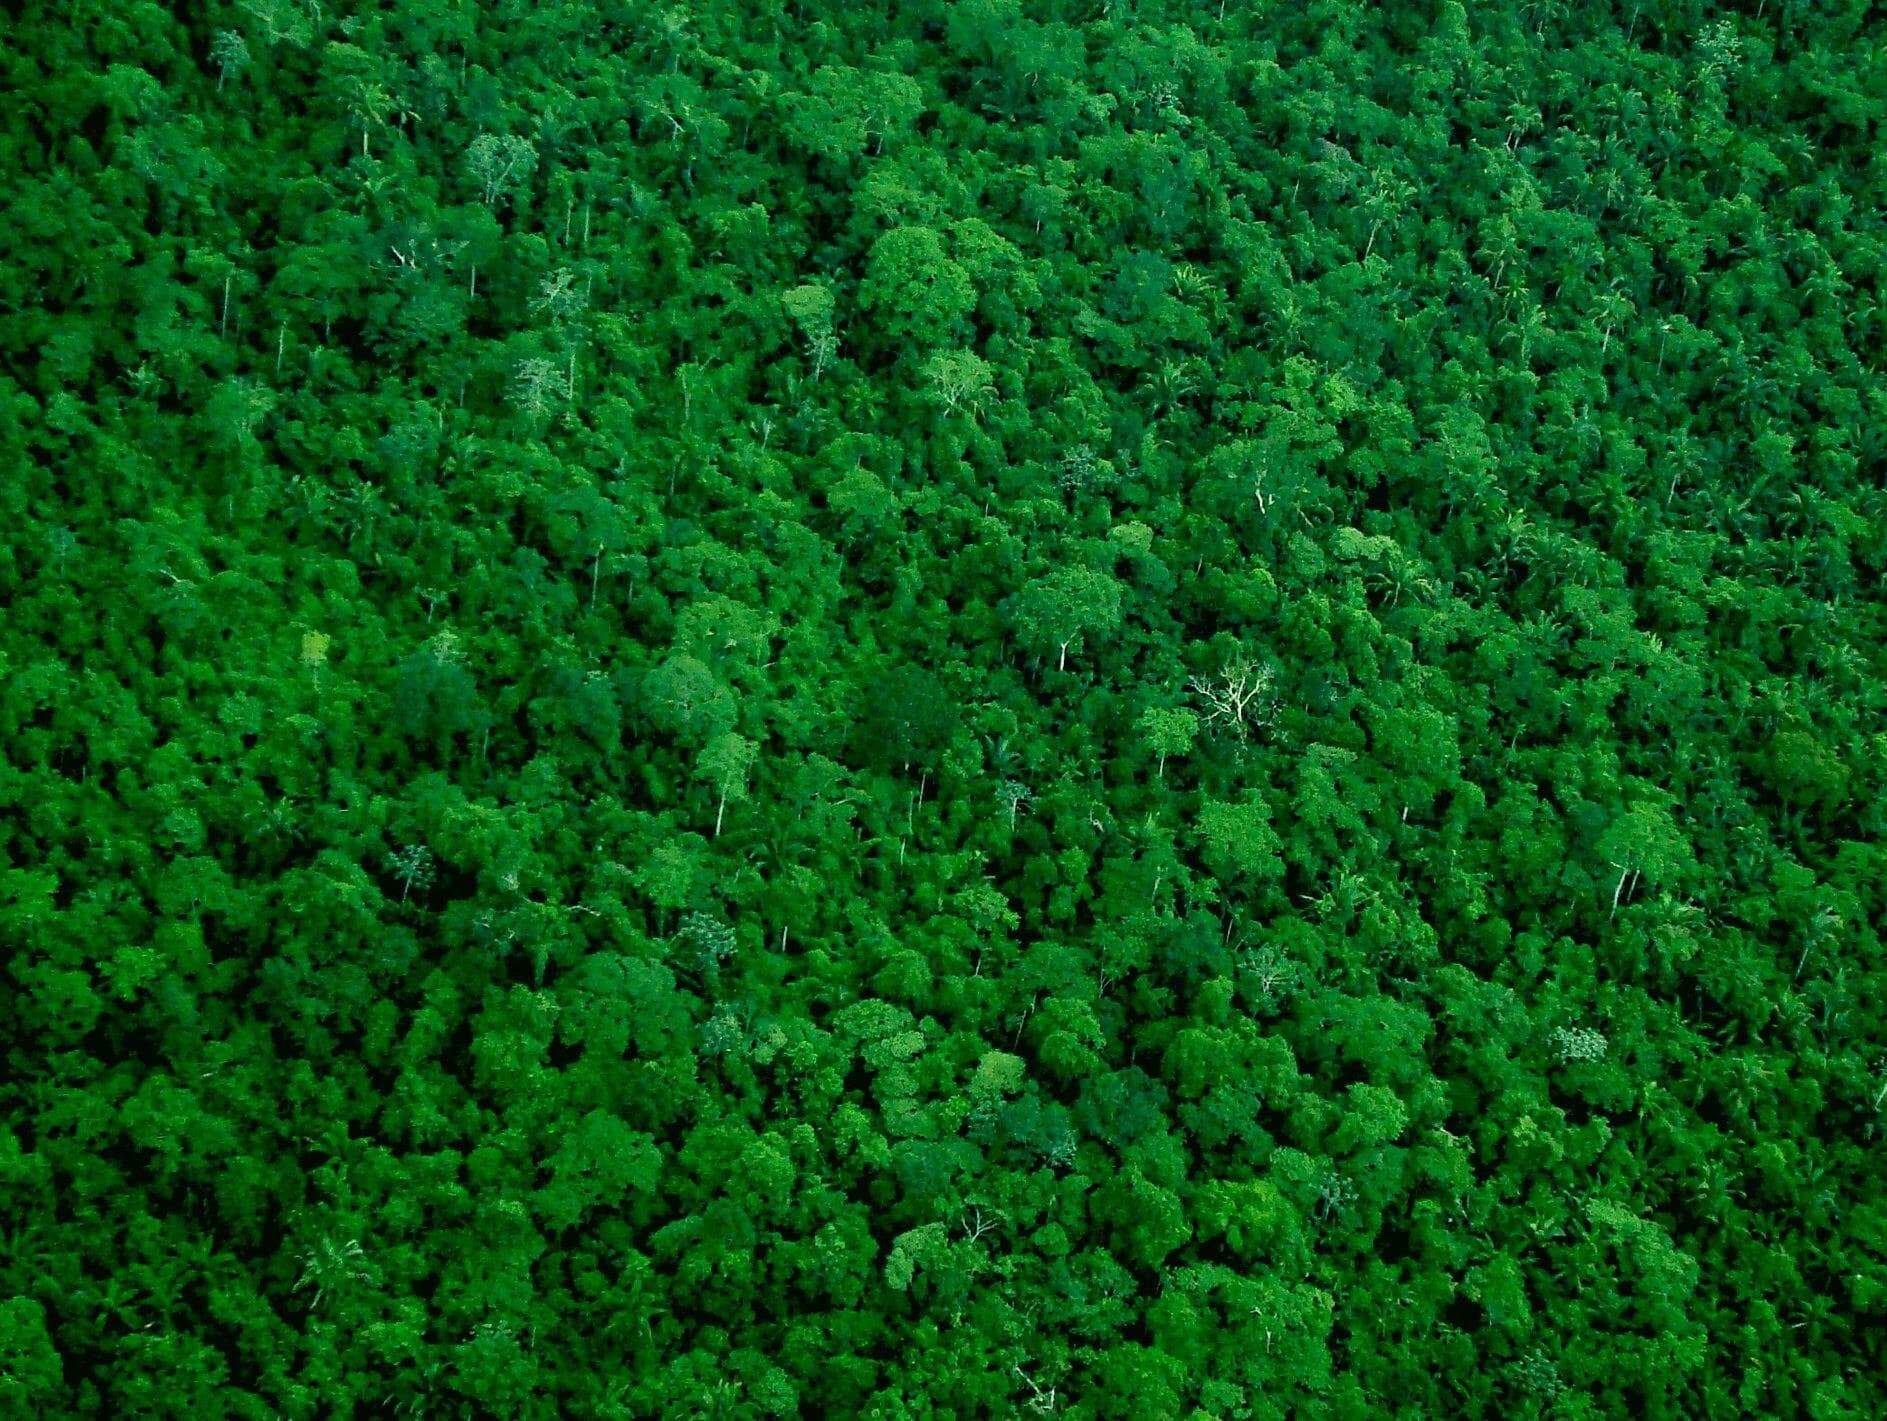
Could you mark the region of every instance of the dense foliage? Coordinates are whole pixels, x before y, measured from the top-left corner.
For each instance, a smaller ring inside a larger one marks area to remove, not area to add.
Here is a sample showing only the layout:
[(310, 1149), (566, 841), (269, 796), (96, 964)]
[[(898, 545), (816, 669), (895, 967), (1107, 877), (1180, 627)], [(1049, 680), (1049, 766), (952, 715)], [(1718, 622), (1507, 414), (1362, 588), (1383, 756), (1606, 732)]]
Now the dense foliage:
[(7, 248), (0, 266), (0, 983), (0, 1412), (97, 1417), (1877, 1417), (1887, 1412), (1887, 974), (1887, 378), (1887, 28), (1862, 0), (1436, 3), (926, 0), (882, 6), (446, 0), (27, 0), (0, 18)]

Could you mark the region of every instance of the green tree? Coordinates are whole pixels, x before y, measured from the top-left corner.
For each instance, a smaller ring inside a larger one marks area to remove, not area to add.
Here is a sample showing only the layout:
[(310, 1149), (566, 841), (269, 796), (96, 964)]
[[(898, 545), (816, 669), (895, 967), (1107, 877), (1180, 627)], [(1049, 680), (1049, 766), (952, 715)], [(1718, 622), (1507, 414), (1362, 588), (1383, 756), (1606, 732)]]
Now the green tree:
[(660, 730), (685, 745), (700, 746), (729, 731), (737, 720), (738, 710), (734, 694), (707, 664), (684, 651), (672, 654), (647, 674), (642, 683), (642, 698), (651, 722)]
[(1188, 710), (1160, 707), (1150, 707), (1142, 713), (1137, 724), (1149, 747), (1158, 757), (1158, 775), (1163, 778), (1166, 759), (1170, 755), (1188, 753), (1192, 747), (1198, 724), (1198, 717)]
[(967, 272), (949, 257), (942, 235), (928, 227), (906, 226), (888, 231), (871, 245), (859, 291), (859, 306), (872, 317), (884, 349), (894, 352), (905, 348), (932, 349), (949, 344), (976, 305), (976, 292)]
[(546, 1163), (551, 1181), (538, 1192), (539, 1212), (550, 1228), (559, 1232), (573, 1227), (590, 1211), (602, 1205), (620, 1203), (625, 1197), (653, 1192), (661, 1170), (661, 1157), (650, 1137), (629, 1129), (619, 1118), (601, 1109), (591, 1109), (576, 1122)]
[(466, 151), (464, 162), (466, 171), (478, 189), (481, 199), (488, 208), (496, 209), (502, 202), (515, 201), (518, 190), (528, 182), (537, 165), (537, 152), (528, 140), (516, 135), (481, 133), (472, 140)]
[(1068, 650), (1086, 634), (1104, 634), (1118, 628), (1122, 619), (1123, 590), (1113, 576), (1076, 565), (1059, 568), (1029, 582), (1013, 599), (1011, 617), (1023, 640), (1056, 653), (1058, 669), (1065, 669)]
[(732, 732), (725, 732), (710, 738), (696, 759), (696, 773), (709, 781), (719, 793), (713, 837), (719, 838), (725, 809), (729, 799), (744, 800), (748, 793), (747, 778), (757, 757), (758, 747), (752, 742)]

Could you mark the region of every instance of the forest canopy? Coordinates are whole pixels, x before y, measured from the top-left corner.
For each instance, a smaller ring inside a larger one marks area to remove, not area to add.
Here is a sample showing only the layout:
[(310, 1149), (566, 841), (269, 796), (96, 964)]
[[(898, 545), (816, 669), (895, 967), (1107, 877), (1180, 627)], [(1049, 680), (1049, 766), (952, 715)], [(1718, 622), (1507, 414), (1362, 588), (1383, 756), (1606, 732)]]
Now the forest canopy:
[(1887, 310), (1887, 24), (1862, 0), (1416, 2), (1077, 0), (667, 6), (637, 0), (25, 0), (0, 16), (0, 602), (0, 1413), (101, 1418), (595, 1417), (1648, 1418), (1887, 1415)]

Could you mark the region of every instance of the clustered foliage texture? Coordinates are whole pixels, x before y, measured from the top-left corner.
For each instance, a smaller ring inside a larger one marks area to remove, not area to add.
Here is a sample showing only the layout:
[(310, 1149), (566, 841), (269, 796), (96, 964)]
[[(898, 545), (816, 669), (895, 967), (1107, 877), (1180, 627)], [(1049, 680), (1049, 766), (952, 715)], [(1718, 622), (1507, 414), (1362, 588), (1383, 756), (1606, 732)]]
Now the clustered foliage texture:
[(515, 0), (24, 0), (0, 17), (0, 226), (0, 1414), (53, 1417), (362, 1417), (1877, 1418), (1886, 1413), (1887, 383), (1887, 25), (1861, 0), (1185, 3), (1180, 0), (930, 0), (846, 6)]

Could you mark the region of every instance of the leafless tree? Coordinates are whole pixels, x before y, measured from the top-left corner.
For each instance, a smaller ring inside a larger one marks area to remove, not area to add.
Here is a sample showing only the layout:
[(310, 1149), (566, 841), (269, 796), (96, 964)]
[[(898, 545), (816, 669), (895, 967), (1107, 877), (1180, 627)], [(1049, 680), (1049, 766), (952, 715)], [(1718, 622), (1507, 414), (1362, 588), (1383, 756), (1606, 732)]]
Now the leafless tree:
[(998, 1226), (999, 1216), (994, 1213), (985, 1213), (981, 1206), (973, 1206), (962, 1217), (959, 1222), (964, 1231), (966, 1243), (975, 1243)]
[(1277, 706), (1268, 697), (1274, 678), (1273, 671), (1241, 656), (1215, 675), (1194, 677), (1189, 688), (1204, 701), (1206, 723), (1227, 726), (1242, 739), (1253, 727), (1271, 724)]
[(1042, 1388), (1023, 1372), (1020, 1366), (1016, 1366), (1013, 1371), (1028, 1386), (1033, 1394), (1031, 1398), (1026, 1404), (1032, 1410), (1042, 1414), (1052, 1414), (1057, 1408), (1057, 1387)]

